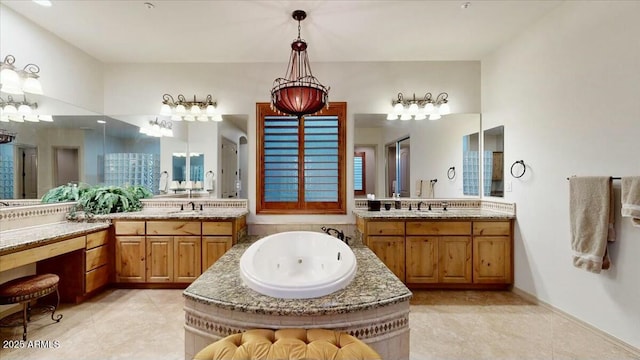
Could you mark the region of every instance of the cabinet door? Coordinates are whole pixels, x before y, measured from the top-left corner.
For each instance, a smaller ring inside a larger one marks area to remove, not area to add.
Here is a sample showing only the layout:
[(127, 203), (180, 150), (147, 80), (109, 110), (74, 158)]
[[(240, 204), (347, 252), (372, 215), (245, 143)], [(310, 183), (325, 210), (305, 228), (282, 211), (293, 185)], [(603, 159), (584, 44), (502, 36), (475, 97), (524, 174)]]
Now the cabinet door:
[(230, 249), (232, 244), (232, 236), (203, 236), (202, 241), (202, 270), (203, 272), (216, 262), (216, 261)]
[(405, 282), (405, 240), (404, 236), (368, 236), (368, 243), (370, 248), (381, 260), (401, 281)]
[(438, 237), (428, 236), (407, 236), (406, 241), (406, 283), (434, 283), (438, 282)]
[(201, 238), (194, 236), (173, 236), (175, 260), (174, 273), (174, 282), (193, 282), (201, 273)]
[(443, 283), (472, 283), (471, 258), (471, 237), (467, 236), (443, 236), (439, 238), (439, 280)]
[(116, 282), (145, 282), (145, 236), (116, 236)]
[(147, 252), (146, 263), (146, 276), (147, 282), (173, 282), (173, 276), (174, 267), (173, 258), (173, 237), (169, 236), (148, 236), (146, 239), (146, 248)]
[(473, 242), (473, 279), (474, 283), (490, 283), (507, 284), (512, 282), (511, 257), (511, 241), (509, 236), (475, 236)]

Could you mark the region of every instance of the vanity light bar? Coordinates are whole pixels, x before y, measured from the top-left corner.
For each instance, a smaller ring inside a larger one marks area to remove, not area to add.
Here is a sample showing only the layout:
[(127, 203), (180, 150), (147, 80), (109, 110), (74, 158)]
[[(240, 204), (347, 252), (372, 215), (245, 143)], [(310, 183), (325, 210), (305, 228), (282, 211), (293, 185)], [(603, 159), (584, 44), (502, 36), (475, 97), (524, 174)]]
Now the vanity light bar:
[(450, 113), (450, 108), (448, 102), (448, 95), (446, 92), (442, 92), (434, 99), (432, 93), (426, 93), (424, 97), (420, 99), (416, 99), (415, 92), (412, 99), (404, 99), (403, 93), (398, 93), (397, 98), (392, 100), (393, 109), (388, 114), (386, 120), (397, 120), (399, 116), (400, 120), (425, 120), (429, 115), (429, 120), (435, 120), (440, 119), (442, 115), (446, 115)]

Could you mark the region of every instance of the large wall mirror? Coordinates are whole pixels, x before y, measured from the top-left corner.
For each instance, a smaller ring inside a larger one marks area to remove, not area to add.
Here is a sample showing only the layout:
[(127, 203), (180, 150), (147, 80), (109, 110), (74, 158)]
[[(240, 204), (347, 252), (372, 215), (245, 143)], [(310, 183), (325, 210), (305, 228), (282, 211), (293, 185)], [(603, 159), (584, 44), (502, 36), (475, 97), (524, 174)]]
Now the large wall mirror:
[(504, 197), (504, 126), (498, 126), (490, 129), (484, 130), (483, 134), (484, 154), (483, 152), (484, 180), (484, 196)]
[[(469, 196), (478, 197), (477, 193), (473, 195), (463, 193), (463, 136), (480, 132), (480, 114), (452, 114), (435, 121), (426, 120), (392, 121), (386, 120), (386, 114), (355, 114), (354, 143), (354, 156), (363, 159), (360, 171), (354, 167), (352, 174), (358, 175), (353, 179), (355, 192), (356, 183), (361, 189), (353, 195), (357, 198), (373, 193), (378, 197), (387, 197), (393, 194), (393, 180), (397, 179), (398, 161), (402, 165), (404, 157), (408, 165), (405, 181), (396, 182), (396, 187), (400, 185), (400, 194), (404, 197), (413, 197), (453, 198)], [(410, 147), (393, 147), (400, 140), (410, 138)], [(411, 153), (403, 156), (396, 151), (404, 148)], [(402, 183), (406, 184), (407, 189), (402, 190)], [(431, 181), (437, 179), (431, 189)], [(423, 184), (422, 189), (418, 189), (419, 184)], [(479, 184), (475, 179), (477, 189)], [(451, 167), (456, 170), (450, 172)]]
[(202, 182), (201, 196), (223, 197), (217, 188), (224, 186), (224, 180), (217, 175), (222, 172), (220, 157), (220, 139), (223, 137), (238, 146), (238, 159), (228, 171), (237, 174), (231, 181), (235, 192), (224, 197), (246, 198), (246, 183), (243, 187), (241, 175), (247, 174), (247, 115), (223, 115), (223, 121), (203, 123), (174, 122), (174, 137), (151, 137), (140, 133), (140, 125), (148, 124), (157, 115), (102, 115), (50, 98), (41, 96), (36, 99), (40, 113), (52, 114), (54, 122), (0, 122), (0, 128), (17, 134), (11, 143), (0, 145), (0, 199), (33, 199), (42, 197), (49, 189), (70, 181), (77, 181), (93, 185), (123, 185), (130, 184), (147, 185), (154, 194), (173, 194), (167, 187), (161, 189), (160, 177), (163, 172), (173, 175), (173, 153), (189, 153), (195, 156), (188, 158), (191, 165), (185, 175)]

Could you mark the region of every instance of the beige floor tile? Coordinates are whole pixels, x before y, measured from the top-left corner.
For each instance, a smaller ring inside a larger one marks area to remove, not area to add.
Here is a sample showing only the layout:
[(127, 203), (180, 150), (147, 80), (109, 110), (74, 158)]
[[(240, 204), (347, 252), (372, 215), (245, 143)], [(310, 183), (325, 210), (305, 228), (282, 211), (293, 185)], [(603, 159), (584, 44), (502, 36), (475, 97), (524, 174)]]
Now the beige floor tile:
[[(551, 360), (586, 359), (640, 360), (640, 358), (593, 332), (540, 306), (534, 305), (510, 292), (490, 291), (415, 291), (411, 302), (410, 323), (410, 345), (411, 359), (492, 359), (547, 359)], [(144, 359), (165, 360), (182, 359), (184, 355), (184, 316), (182, 290), (134, 290), (119, 289), (107, 291), (79, 305), (63, 305), (60, 310), (64, 317), (60, 323), (53, 323), (47, 315), (29, 324), (29, 340), (41, 340), (58, 341), (60, 347), (53, 349), (0, 349), (1, 360), (53, 359), (57, 360), (80, 359)], [(0, 328), (0, 341), (21, 339), (22, 329), (18, 328)]]

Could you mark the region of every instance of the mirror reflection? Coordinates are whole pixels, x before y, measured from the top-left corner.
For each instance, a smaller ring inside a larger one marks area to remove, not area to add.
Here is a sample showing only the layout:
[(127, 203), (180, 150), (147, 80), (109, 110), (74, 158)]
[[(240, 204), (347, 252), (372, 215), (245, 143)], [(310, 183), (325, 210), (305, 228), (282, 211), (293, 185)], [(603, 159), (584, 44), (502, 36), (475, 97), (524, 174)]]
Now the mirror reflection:
[[(221, 189), (227, 182), (234, 192), (224, 197), (246, 197), (246, 179), (242, 175), (248, 173), (247, 115), (223, 115), (223, 122), (174, 122), (174, 137), (151, 137), (140, 133), (139, 125), (145, 125), (157, 115), (127, 115), (107, 116), (88, 111), (54, 99), (39, 97), (38, 108), (53, 114), (54, 122), (1, 122), (0, 128), (17, 134), (12, 143), (0, 144), (0, 199), (40, 198), (49, 190), (61, 183), (77, 181), (93, 185), (116, 185), (137, 184), (146, 186), (155, 194), (160, 194), (160, 174), (165, 176), (163, 193), (175, 193), (167, 189), (173, 178), (173, 153), (188, 153), (193, 156), (182, 159), (190, 164), (189, 171), (175, 172), (186, 180), (200, 182), (201, 196), (222, 197)], [(237, 151), (236, 163), (228, 165), (231, 176), (227, 179), (217, 176), (223, 171), (221, 158), (222, 138), (230, 142)]]
[[(385, 114), (355, 114), (353, 178), (351, 180), (354, 185), (354, 194), (356, 198), (373, 193), (378, 197), (392, 196), (394, 192), (400, 192), (401, 196), (414, 197), (452, 198), (466, 196), (479, 196), (479, 178), (466, 180), (468, 184), (475, 181), (476, 192), (472, 194), (463, 192), (463, 136), (475, 133), (477, 139), (480, 128), (480, 114), (451, 114), (434, 121), (424, 120), (394, 121), (386, 120)], [(403, 156), (396, 155), (397, 149), (402, 150), (402, 146), (398, 147), (395, 142), (410, 137), (410, 144), (404, 157), (408, 165), (404, 178), (396, 173), (399, 168), (396, 159), (400, 159), (401, 164)], [(448, 178), (448, 172), (451, 167), (455, 168), (458, 175)], [(362, 166), (358, 165), (357, 157), (362, 159)], [(392, 184), (397, 178), (396, 188)], [(363, 189), (356, 187), (360, 182)]]
[(474, 133), (463, 136), (462, 142), (463, 156), (463, 194), (477, 196), (479, 195), (479, 132)]
[(484, 166), (484, 196), (504, 197), (504, 126), (498, 126), (493, 128), (485, 130), (483, 134), (484, 152), (483, 156)]

